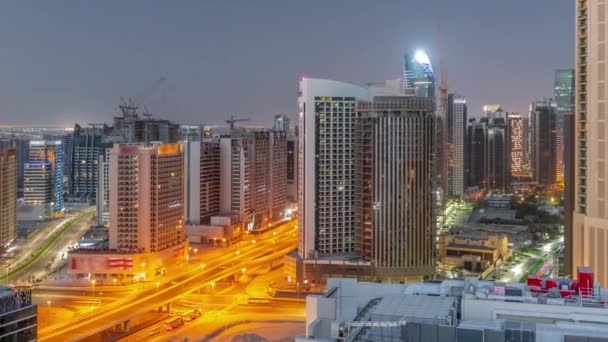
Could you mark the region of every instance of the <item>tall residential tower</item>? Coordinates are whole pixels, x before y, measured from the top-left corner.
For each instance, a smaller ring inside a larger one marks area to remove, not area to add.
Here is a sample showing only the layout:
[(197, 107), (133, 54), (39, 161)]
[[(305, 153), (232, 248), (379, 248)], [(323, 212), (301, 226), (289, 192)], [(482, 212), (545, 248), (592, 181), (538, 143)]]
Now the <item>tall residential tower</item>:
[(467, 106), (466, 99), (461, 96), (453, 94), (448, 94), (447, 117), (447, 154), (448, 182), (448, 197), (457, 198), (463, 198), (465, 187), (465, 146), (467, 131)]
[(17, 234), (17, 178), (18, 174), (17, 161), (17, 155), (16, 150), (10, 142), (0, 141), (0, 248), (4, 249), (16, 238)]
[(606, 67), (608, 52), (608, 26), (606, 0), (576, 0), (576, 7), (576, 91), (575, 124), (576, 128), (575, 147), (575, 201), (572, 234), (572, 251), (573, 261), (570, 273), (574, 275), (577, 266), (592, 266), (596, 272), (596, 280), (602, 284), (608, 284), (608, 159), (607, 108), (608, 90), (605, 83), (608, 78)]

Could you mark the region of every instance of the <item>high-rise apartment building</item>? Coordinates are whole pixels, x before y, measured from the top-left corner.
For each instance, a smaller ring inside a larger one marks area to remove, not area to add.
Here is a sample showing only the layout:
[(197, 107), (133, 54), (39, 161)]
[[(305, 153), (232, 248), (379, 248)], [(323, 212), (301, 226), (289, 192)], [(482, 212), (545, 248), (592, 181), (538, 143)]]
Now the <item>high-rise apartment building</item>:
[(484, 118), (479, 120), (474, 118), (469, 120), (467, 131), (467, 187), (475, 187), (482, 191), (486, 189), (487, 183), (487, 158), (488, 154), (487, 133), (487, 120)]
[(555, 102), (550, 99), (541, 99), (530, 104), (530, 136), (531, 166), (535, 180), (539, 185), (552, 186), (556, 185), (556, 111)]
[(156, 144), (152, 145), (116, 144), (110, 152), (110, 193), (110, 215), (109, 242), (110, 248), (121, 251), (158, 252), (184, 242), (183, 215), (184, 207), (183, 184), (183, 153), (181, 144)]
[(0, 141), (0, 248), (5, 249), (10, 243), (14, 241), (17, 235), (17, 179), (18, 175), (17, 158), (17, 153), (12, 142)]
[(554, 84), (554, 95), (556, 107), (556, 179), (558, 184), (563, 185), (564, 179), (564, 145), (571, 143), (567, 141), (565, 133), (564, 135), (566, 116), (574, 112), (574, 69), (560, 69), (555, 71)]
[(508, 143), (508, 129), (506, 119), (507, 114), (501, 111), (491, 113), (493, 114), (488, 117), (487, 136), (487, 173), (486, 178), (487, 190), (496, 191), (506, 191), (510, 184), (510, 159)]
[(196, 141), (200, 142), (204, 136), (204, 131), (205, 127), (200, 125), (180, 125), (180, 137), (181, 141), (185, 142), (192, 141)]
[(259, 230), (278, 220), (282, 217), (287, 205), (287, 176), (285, 167), (287, 156), (287, 132), (268, 130), (233, 130), (230, 134), (221, 137), (220, 148), (221, 161), (220, 166), (221, 179), (220, 192), (220, 211), (225, 214), (231, 213), (238, 215), (241, 222), (247, 230)]
[(18, 138), (13, 140), (15, 144), (17, 160), (18, 174), (18, 186), (19, 196), (22, 197), (24, 189), (24, 169), (25, 163), (29, 161), (29, 143), (30, 139), (26, 138)]
[(54, 216), (63, 214), (63, 153), (62, 142), (58, 140), (54, 141), (32, 140), (29, 144), (30, 155), (29, 156), (29, 161), (24, 164), (24, 190), (25, 202), (31, 209), (31, 219), (45, 219)]
[(93, 202), (96, 198), (99, 179), (99, 157), (105, 153), (106, 148), (111, 147), (103, 139), (103, 130), (98, 127), (83, 128), (76, 124), (74, 130), (71, 145), (71, 162), (69, 188), (68, 192), (72, 198), (78, 199), (84, 202)]
[[(435, 120), (434, 113), (434, 99), (409, 96), (375, 97), (371, 102), (358, 102), (355, 128), (354, 159), (354, 201), (348, 201), (349, 208), (354, 202), (355, 224), (356, 256), (372, 261), (374, 277), (393, 278), (432, 276), (435, 271), (435, 207), (433, 197), (433, 177), (432, 173), (434, 149)], [(460, 115), (466, 115), (466, 109), (460, 108)]]
[(435, 101), (433, 97), (404, 96), (399, 89), (389, 85), (385, 88), (364, 87), (336, 81), (316, 79), (303, 79), (300, 84), (300, 112), (298, 129), (299, 181), (299, 239), (298, 254), (304, 278), (318, 281), (328, 274), (362, 277), (403, 279), (407, 277), (424, 277), (434, 272), (435, 184), (434, 166), (436, 130)]
[(185, 192), (186, 203), (185, 207), (186, 221), (192, 224), (209, 224), (212, 215), (220, 215), (220, 181), (221, 177), (220, 166), (220, 138), (206, 138), (201, 141), (184, 142), (185, 158)]
[(420, 97), (435, 97), (435, 76), (430, 59), (426, 53), (422, 50), (415, 51), (406, 53), (404, 57), (404, 65), (403, 74), (404, 90), (407, 95), (414, 95)]
[(180, 126), (168, 120), (162, 119), (152, 118), (150, 113), (143, 113), (144, 118), (141, 118), (138, 113), (138, 107), (131, 103), (123, 103), (119, 106), (123, 116), (114, 117), (114, 129), (119, 136), (121, 136), (126, 143), (148, 143), (152, 142), (175, 143), (180, 141)]
[(447, 157), (448, 179), (448, 189), (447, 193), (448, 197), (457, 198), (463, 198), (465, 187), (465, 145), (467, 129), (467, 106), (466, 99), (461, 96), (453, 94), (449, 94), (447, 108)]
[(304, 79), (300, 82), (299, 115), (299, 139), (298, 143), (299, 185), (298, 207), (299, 213), (299, 241), (298, 252), (301, 258), (310, 260), (321, 257), (336, 257), (353, 254), (355, 250), (355, 216), (353, 205), (355, 199), (354, 186), (354, 135), (357, 100), (371, 100), (370, 90), (364, 87), (336, 81), (317, 79)]
[(576, 92), (575, 123), (576, 127), (575, 150), (575, 201), (572, 231), (572, 254), (573, 258), (571, 274), (575, 274), (574, 270), (579, 266), (592, 266), (596, 271), (596, 281), (604, 284), (608, 283), (608, 184), (607, 113), (607, 105), (608, 91), (606, 87), (607, 72), (605, 66), (608, 53), (607, 38), (608, 34), (606, 4), (605, 0), (576, 0), (576, 51), (575, 56)]
[(102, 155), (101, 153), (98, 157), (98, 180), (96, 196), (97, 225), (101, 226), (107, 226), (109, 223), (109, 164), (111, 148), (105, 148)]
[(288, 133), (287, 138), (287, 162), (286, 167), (287, 189), (287, 197), (290, 202), (297, 202), (298, 196), (298, 134)]
[(275, 115), (274, 119), (273, 130), (278, 131), (282, 131), (289, 132), (290, 130), (290, 120), (288, 116), (283, 114), (278, 114), (280, 115)]
[(510, 162), (511, 163), (510, 168), (513, 177), (518, 177), (518, 175), (525, 170), (525, 154), (527, 137), (525, 136), (524, 125), (524, 121), (521, 115), (516, 113), (512, 113), (508, 115), (509, 132), (508, 136), (509, 140)]

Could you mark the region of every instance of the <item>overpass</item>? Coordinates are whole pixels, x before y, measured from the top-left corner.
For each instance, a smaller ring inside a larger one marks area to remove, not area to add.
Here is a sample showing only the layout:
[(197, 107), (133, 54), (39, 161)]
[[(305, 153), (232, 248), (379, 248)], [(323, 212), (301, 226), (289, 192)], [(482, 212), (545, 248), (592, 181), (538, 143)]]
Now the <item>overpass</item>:
[(166, 306), (170, 310), (170, 304), (184, 295), (206, 286), (210, 286), (222, 279), (242, 272), (242, 268), (253, 267), (267, 263), (282, 257), (296, 247), (297, 240), (294, 236), (294, 223), (292, 222), (274, 230), (255, 237), (255, 243), (246, 244), (237, 251), (230, 251), (217, 259), (205, 264), (204, 268), (189, 265), (190, 269), (176, 276), (169, 282), (155, 289), (149, 289), (109, 304), (94, 312), (69, 321), (39, 330), (38, 337), (40, 341), (52, 341), (56, 340), (71, 341), (84, 338), (112, 328), (118, 331), (128, 332), (130, 320), (144, 313), (160, 309)]

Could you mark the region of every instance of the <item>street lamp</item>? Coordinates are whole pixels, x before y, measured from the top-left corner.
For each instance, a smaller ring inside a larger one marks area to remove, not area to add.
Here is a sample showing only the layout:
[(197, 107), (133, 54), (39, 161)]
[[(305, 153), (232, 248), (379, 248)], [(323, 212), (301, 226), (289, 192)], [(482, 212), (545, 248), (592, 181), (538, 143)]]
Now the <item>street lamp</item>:
[(240, 252), (238, 249), (236, 252), (237, 257), (239, 254), (240, 256)]
[(94, 278), (92, 281), (91, 279), (92, 290), (91, 295), (94, 296), (94, 289), (96, 281)]
[(117, 284), (117, 279), (115, 278), (113, 278), (113, 282), (116, 287)]
[(215, 282), (211, 282), (211, 292), (213, 295), (214, 290)]
[(201, 264), (201, 269), (204, 270), (205, 268), (205, 264)]
[(156, 286), (157, 291), (160, 285), (160, 282), (157, 281), (155, 284)]
[(242, 268), (241, 270), (243, 274), (246, 273), (247, 269), (246, 268)]
[(194, 252), (195, 256), (197, 256), (198, 248), (194, 248)]

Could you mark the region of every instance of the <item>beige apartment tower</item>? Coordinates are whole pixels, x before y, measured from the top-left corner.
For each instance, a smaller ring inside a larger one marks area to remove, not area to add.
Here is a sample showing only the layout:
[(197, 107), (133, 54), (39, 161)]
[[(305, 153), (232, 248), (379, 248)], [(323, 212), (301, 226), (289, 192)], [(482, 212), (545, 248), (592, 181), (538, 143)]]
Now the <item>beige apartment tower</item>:
[(17, 233), (17, 209), (16, 205), (17, 197), (17, 169), (16, 150), (4, 143), (0, 141), (0, 249), (6, 248), (11, 242), (15, 240)]
[(183, 224), (184, 210), (183, 146), (179, 144), (155, 144), (151, 145), (135, 144), (116, 144), (110, 152), (109, 179), (109, 210), (110, 214), (109, 241), (110, 248), (122, 252), (156, 253), (181, 244), (185, 240)]
[(575, 270), (579, 266), (590, 266), (596, 271), (596, 280), (604, 286), (608, 285), (608, 159), (607, 106), (608, 93), (606, 64), (608, 53), (607, 0), (576, 0), (576, 54), (575, 85), (576, 91), (575, 104), (575, 148), (574, 152), (575, 172), (575, 201), (572, 230), (572, 241), (565, 241), (572, 246), (572, 264), (571, 275), (576, 276)]

